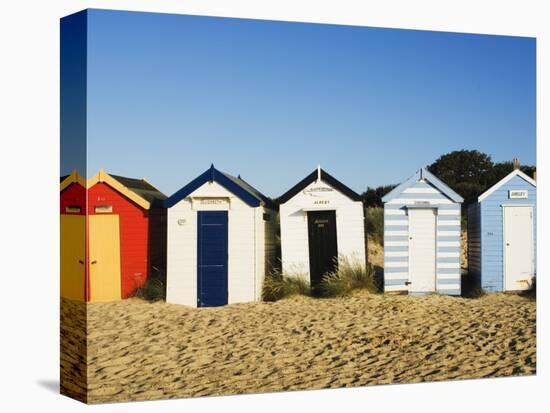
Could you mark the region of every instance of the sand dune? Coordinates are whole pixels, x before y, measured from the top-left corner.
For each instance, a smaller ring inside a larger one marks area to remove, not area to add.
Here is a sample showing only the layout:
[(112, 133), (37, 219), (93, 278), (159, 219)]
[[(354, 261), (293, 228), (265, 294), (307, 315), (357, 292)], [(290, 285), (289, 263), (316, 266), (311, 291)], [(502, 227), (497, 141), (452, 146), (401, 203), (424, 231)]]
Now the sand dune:
[[(88, 304), (88, 402), (97, 402), (152, 399), (351, 386), (534, 374), (536, 369), (535, 301), (514, 295), (492, 294), (479, 299), (471, 299), (436, 296), (421, 297), (374, 295), (360, 292), (352, 297), (337, 299), (316, 299), (297, 297), (273, 303), (256, 303), (232, 305), (220, 308), (196, 309), (163, 303), (148, 303), (138, 299), (109, 303)], [(76, 304), (65, 300), (63, 306), (71, 307)], [(67, 362), (63, 370), (75, 368)]]

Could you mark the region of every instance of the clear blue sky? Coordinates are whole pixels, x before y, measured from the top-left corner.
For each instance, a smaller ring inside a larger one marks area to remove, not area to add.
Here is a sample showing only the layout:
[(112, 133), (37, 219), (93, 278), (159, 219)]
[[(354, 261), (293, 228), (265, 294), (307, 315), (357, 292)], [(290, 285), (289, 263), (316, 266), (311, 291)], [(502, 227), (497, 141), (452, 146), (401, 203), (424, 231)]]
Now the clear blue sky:
[(269, 196), (279, 196), (319, 165), (359, 193), (369, 186), (398, 183), (446, 152), (459, 149), (478, 149), (491, 155), (494, 161), (510, 160), (517, 155), (524, 164), (535, 164), (535, 39), (525, 38), (235, 19), (91, 10), (88, 23), (88, 173), (93, 174), (101, 167), (109, 172), (134, 177), (145, 177), (169, 196), (213, 164), (221, 170), (240, 175)]

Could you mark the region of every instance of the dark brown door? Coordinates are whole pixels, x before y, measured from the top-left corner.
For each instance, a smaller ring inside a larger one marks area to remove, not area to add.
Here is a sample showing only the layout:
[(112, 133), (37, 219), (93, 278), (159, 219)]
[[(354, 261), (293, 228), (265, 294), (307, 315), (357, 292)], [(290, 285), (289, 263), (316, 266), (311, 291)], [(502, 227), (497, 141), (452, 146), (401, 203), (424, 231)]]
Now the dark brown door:
[(333, 271), (337, 268), (337, 260), (338, 252), (337, 247), (336, 216), (335, 211), (310, 211), (308, 214), (308, 230), (310, 271), (311, 287), (313, 293), (318, 293), (319, 284), (324, 274)]

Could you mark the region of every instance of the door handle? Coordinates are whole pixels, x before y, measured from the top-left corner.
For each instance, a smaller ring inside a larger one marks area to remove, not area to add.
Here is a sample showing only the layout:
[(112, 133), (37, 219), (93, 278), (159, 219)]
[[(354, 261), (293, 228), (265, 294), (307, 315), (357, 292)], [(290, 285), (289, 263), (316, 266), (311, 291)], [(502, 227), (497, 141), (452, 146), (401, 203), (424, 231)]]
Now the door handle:
[(403, 284), (407, 285), (407, 286), (412, 284), (412, 282), (408, 281), (407, 281)]
[(78, 260), (79, 263), (83, 265), (84, 263), (84, 261), (82, 260)]
[(97, 263), (97, 260), (94, 260), (92, 261), (91, 262), (92, 265)]

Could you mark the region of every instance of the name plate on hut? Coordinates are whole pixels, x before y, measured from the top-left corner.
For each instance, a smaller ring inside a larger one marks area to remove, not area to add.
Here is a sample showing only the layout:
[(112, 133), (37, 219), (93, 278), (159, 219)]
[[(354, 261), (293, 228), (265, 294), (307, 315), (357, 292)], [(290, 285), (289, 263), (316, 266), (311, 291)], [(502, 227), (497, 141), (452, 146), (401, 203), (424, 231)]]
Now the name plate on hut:
[(509, 198), (512, 199), (524, 199), (528, 198), (528, 191), (526, 190), (509, 190)]
[(200, 199), (200, 204), (203, 205), (219, 205), (227, 203), (227, 198), (203, 198), (205, 199)]
[(219, 210), (220, 208), (224, 209), (225, 208), (229, 208), (230, 204), (230, 199), (227, 197), (194, 197), (190, 199), (191, 203), (192, 209), (213, 210)]

